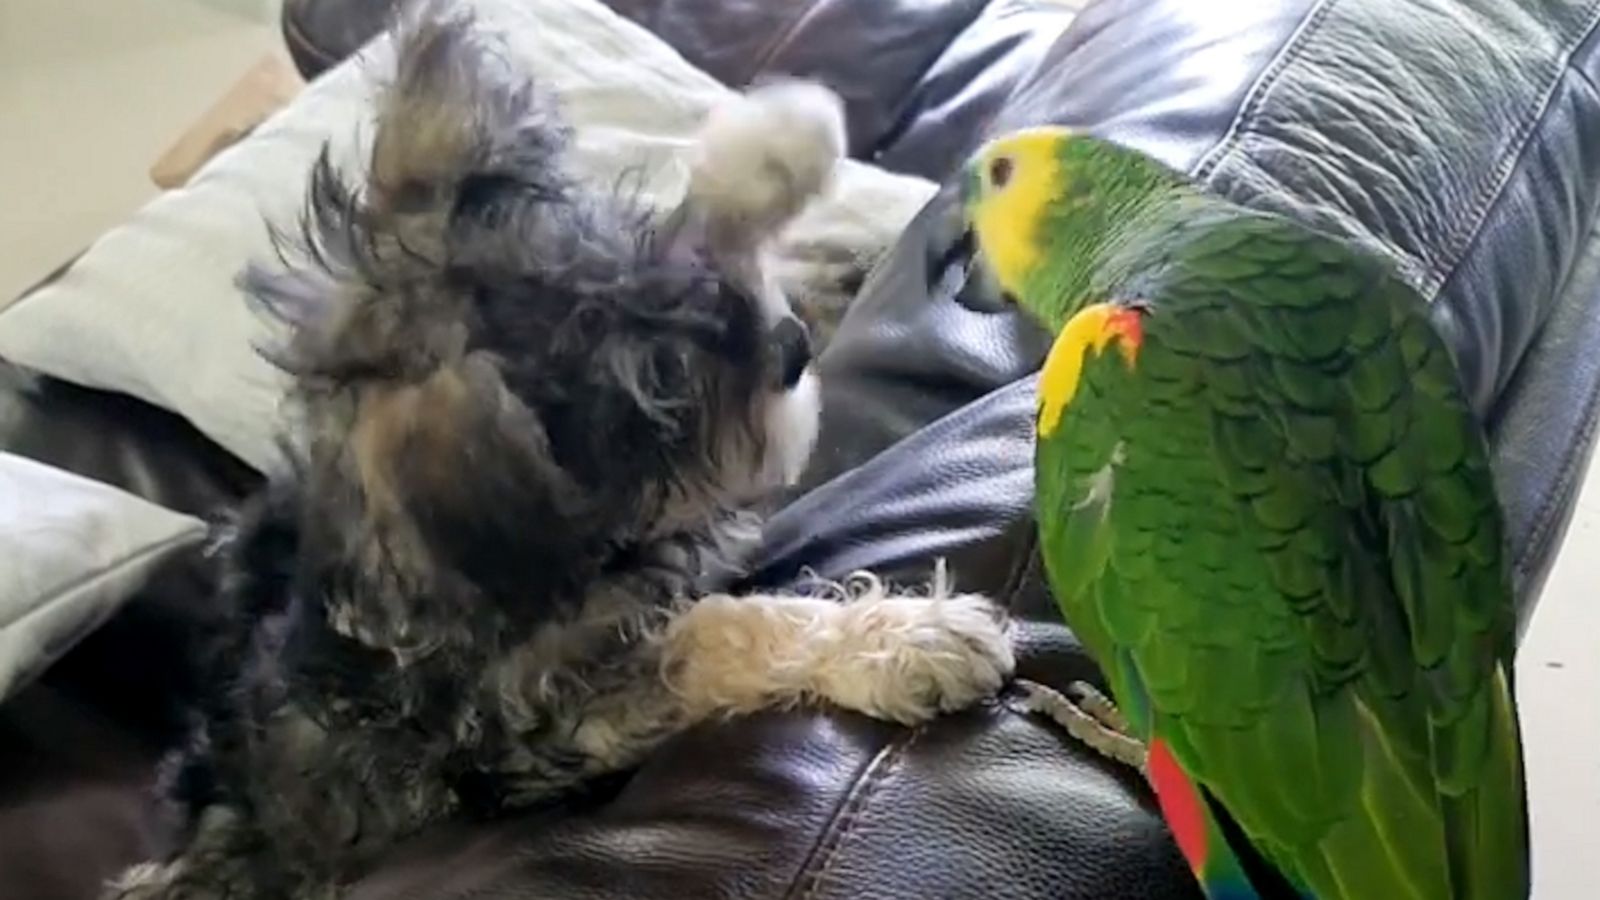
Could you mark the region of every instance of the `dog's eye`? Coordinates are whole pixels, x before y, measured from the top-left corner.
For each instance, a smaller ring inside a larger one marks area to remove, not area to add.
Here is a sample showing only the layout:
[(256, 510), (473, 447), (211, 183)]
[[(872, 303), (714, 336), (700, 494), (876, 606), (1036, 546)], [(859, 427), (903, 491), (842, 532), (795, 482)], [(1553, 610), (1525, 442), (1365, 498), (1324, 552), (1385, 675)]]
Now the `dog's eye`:
[(514, 195), (520, 183), (509, 176), (492, 173), (471, 175), (462, 181), (459, 187), (452, 215), (456, 217), (480, 217), (491, 211), (494, 204)]
[(750, 296), (735, 286), (725, 283), (718, 283), (716, 297), (716, 326), (714, 330), (721, 353), (733, 359), (743, 361), (755, 359), (758, 354), (762, 328), (759, 324), (759, 312), (756, 304)]
[(755, 304), (750, 296), (737, 288), (726, 284), (720, 284), (718, 290), (716, 302), (719, 316), (723, 321), (732, 324), (740, 322), (753, 315)]

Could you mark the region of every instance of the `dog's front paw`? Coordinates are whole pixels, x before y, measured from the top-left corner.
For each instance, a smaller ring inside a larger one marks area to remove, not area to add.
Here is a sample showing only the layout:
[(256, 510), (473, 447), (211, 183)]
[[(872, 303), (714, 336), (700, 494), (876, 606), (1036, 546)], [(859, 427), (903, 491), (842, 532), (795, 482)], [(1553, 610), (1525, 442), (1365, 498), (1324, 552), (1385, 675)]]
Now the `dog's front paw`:
[(832, 91), (812, 82), (785, 80), (759, 86), (713, 110), (701, 131), (689, 190), (711, 220), (747, 229), (758, 236), (768, 234), (799, 213), (807, 203), (826, 189), (846, 149), (843, 103)]
[(994, 695), (1015, 669), (1015, 658), (1004, 626), (1005, 616), (989, 599), (975, 595), (921, 597), (892, 596), (872, 581), (840, 610), (834, 650), (816, 672), (816, 693), (830, 702), (878, 718), (909, 724), (921, 723), (942, 712), (959, 710)]
[(132, 866), (107, 883), (99, 900), (158, 900), (171, 896), (173, 865), (149, 862)]

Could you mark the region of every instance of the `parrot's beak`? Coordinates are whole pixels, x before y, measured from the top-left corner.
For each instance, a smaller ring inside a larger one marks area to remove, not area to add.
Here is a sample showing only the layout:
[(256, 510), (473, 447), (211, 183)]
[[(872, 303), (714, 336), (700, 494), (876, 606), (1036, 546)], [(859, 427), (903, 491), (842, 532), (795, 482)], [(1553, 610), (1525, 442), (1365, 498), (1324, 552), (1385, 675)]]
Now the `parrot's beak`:
[(931, 202), (926, 212), (932, 219), (928, 226), (926, 283), (930, 296), (951, 299), (974, 312), (997, 313), (1013, 310), (1014, 306), (986, 272), (979, 254), (975, 235), (967, 219), (965, 199), (958, 191), (947, 189)]
[(926, 285), (931, 293), (948, 281), (952, 269), (964, 272), (973, 255), (974, 246), (966, 218), (963, 199), (957, 191), (947, 188), (933, 198), (923, 212), (926, 217), (925, 239), (926, 259)]

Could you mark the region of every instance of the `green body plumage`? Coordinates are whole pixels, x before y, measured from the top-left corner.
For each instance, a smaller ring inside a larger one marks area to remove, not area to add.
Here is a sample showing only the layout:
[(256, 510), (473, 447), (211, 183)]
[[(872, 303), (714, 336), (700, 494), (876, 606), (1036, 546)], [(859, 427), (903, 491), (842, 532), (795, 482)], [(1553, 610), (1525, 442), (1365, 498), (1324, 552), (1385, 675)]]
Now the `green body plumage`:
[(1138, 328), (1109, 338), (1128, 346), (1058, 346), (1052, 355), (1082, 353), (1081, 370), (1042, 376), (1041, 404), (1059, 404), (1059, 422), (1037, 444), (1037, 510), (1047, 568), (1064, 615), (1102, 667), (1140, 737), (1161, 745), (1298, 889), (1322, 900), (1516, 900), (1528, 894), (1525, 798), (1511, 680), (1514, 622), (1501, 520), (1483, 439), (1421, 298), (1375, 258), (1298, 225), (1202, 194), (1129, 150), (1053, 131), (1000, 140), (975, 160), (967, 201), (979, 243), (1018, 302), (1058, 333), (1090, 303), (1136, 311)]

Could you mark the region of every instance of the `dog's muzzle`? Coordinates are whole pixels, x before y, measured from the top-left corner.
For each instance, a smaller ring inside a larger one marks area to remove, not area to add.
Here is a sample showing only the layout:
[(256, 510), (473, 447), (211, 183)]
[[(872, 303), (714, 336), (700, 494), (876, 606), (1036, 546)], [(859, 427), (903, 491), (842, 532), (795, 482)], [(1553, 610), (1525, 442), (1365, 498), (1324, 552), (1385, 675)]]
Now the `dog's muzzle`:
[(799, 381), (814, 356), (807, 328), (799, 319), (791, 315), (780, 320), (774, 327), (770, 336), (775, 352), (780, 389), (787, 390), (793, 388)]

